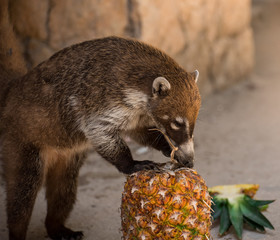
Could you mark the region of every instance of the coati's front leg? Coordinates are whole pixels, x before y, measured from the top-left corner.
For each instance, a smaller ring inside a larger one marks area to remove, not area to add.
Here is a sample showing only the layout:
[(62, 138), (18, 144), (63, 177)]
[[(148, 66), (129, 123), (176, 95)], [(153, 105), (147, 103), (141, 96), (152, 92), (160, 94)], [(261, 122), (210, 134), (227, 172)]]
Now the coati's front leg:
[(76, 155), (69, 158), (71, 159), (66, 159), (65, 156), (59, 156), (56, 162), (48, 171), (46, 179), (46, 188), (47, 210), (47, 215), (45, 223), (49, 237), (56, 240), (69, 239), (78, 240), (83, 238), (83, 233), (79, 231), (76, 232), (64, 226), (66, 220), (70, 213), (72, 209), (76, 199), (77, 185), (77, 179), (79, 171), (84, 159), (84, 154), (78, 154)]
[(133, 160), (132, 154), (131, 154), (130, 150), (124, 140), (120, 137), (118, 133), (113, 134), (109, 135), (108, 133), (103, 133), (103, 135), (98, 137), (98, 143), (95, 143), (95, 150), (105, 159), (117, 167), (118, 170), (124, 173), (128, 174), (146, 169), (158, 169), (158, 164), (154, 162), (148, 160), (140, 161)]
[(42, 161), (39, 157), (39, 150), (31, 144), (26, 144), (18, 142), (14, 139), (10, 140), (6, 138), (3, 144), (4, 176), (6, 181), (7, 203), (7, 211), (9, 235), (9, 240), (24, 240), (26, 237), (27, 228), (29, 223), (35, 200), (38, 191), (42, 185), (43, 177), (43, 170), (44, 166)]

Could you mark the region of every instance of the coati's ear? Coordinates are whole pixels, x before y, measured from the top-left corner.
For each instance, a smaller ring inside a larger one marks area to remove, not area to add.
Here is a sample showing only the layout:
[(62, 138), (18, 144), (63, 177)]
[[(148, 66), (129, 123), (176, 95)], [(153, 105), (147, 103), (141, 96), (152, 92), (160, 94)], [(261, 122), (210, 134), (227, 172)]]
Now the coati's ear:
[(197, 70), (195, 70), (192, 74), (194, 77), (196, 83), (197, 83), (199, 75), (199, 71)]
[(153, 95), (159, 96), (163, 96), (167, 95), (168, 91), (170, 90), (171, 86), (169, 82), (166, 78), (162, 77), (156, 77), (158, 78), (154, 79), (152, 89), (153, 87), (152, 92), (153, 90)]

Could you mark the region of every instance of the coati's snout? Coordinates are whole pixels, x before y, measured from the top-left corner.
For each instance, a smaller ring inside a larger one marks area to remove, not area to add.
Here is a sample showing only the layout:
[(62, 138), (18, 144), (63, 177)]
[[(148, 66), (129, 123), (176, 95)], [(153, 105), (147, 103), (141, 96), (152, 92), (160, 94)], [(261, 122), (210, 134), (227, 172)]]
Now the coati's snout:
[(193, 139), (191, 138), (186, 142), (178, 146), (178, 150), (175, 153), (174, 158), (181, 164), (186, 167), (192, 168), (194, 164), (194, 146)]

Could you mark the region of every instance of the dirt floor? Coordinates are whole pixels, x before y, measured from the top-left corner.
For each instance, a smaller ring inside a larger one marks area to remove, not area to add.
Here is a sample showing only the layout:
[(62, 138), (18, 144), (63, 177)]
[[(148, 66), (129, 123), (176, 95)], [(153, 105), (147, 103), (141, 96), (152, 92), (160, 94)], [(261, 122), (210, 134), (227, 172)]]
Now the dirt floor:
[[(257, 183), (261, 186), (256, 197), (260, 199), (277, 199), (264, 214), (270, 219), (276, 230), (269, 230), (264, 234), (245, 230), (243, 239), (280, 240), (280, 230), (280, 136), (280, 45), (280, 2), (268, 1), (256, 1), (254, 23), (256, 50), (256, 66), (252, 76), (245, 81), (225, 91), (207, 97), (203, 102), (195, 132), (196, 138), (196, 169), (205, 179), (209, 186), (225, 184), (250, 183)], [(79, 185), (79, 190), (77, 202), (69, 220), (68, 225), (74, 229), (84, 231), (85, 239), (98, 240), (121, 240), (120, 225), (120, 202), (123, 185), (125, 178), (117, 170), (94, 153), (91, 153), (81, 171)], [(46, 214), (46, 203), (44, 199), (44, 190), (42, 190), (37, 200), (28, 232), (28, 240), (46, 239), (46, 232), (44, 226), (44, 218)], [(4, 207), (4, 192), (2, 184), (0, 190), (0, 240), (7, 240), (6, 217)], [(142, 159), (165, 160), (159, 152), (151, 151), (140, 154), (138, 145), (131, 144), (135, 158)], [(224, 237), (218, 237), (217, 223), (213, 225), (212, 234), (214, 239), (237, 239), (232, 231)]]

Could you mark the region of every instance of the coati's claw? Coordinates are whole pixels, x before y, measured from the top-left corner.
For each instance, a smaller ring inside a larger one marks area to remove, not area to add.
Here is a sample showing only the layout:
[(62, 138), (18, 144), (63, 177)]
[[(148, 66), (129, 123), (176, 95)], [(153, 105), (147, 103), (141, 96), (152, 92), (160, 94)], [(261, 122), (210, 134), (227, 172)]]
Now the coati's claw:
[(51, 239), (56, 240), (82, 240), (84, 236), (82, 231), (73, 231), (69, 229), (65, 228), (64, 231), (61, 232), (56, 234), (51, 234), (50, 237)]
[(78, 231), (77, 232), (73, 232), (73, 234), (70, 239), (71, 240), (82, 240), (84, 236), (83, 233), (84, 232)]
[(143, 170), (159, 170), (159, 164), (149, 160), (144, 160), (142, 161), (135, 161), (135, 163), (131, 172), (131, 173)]

